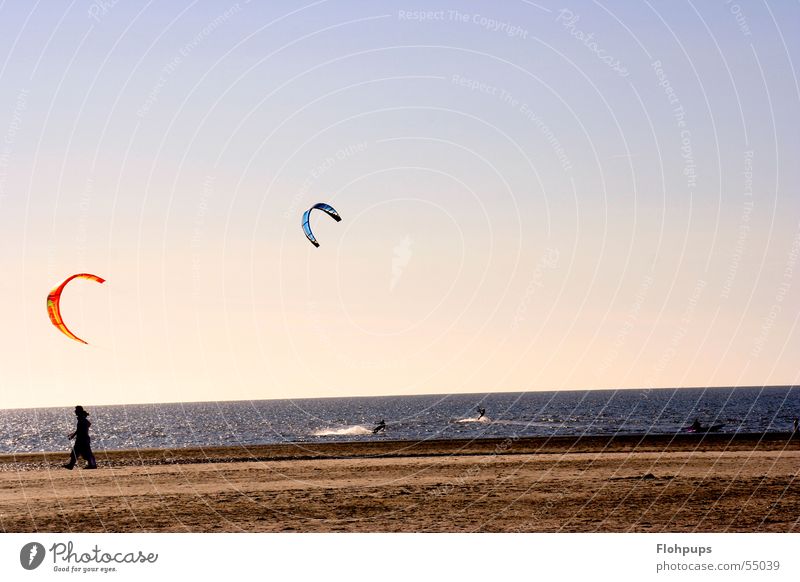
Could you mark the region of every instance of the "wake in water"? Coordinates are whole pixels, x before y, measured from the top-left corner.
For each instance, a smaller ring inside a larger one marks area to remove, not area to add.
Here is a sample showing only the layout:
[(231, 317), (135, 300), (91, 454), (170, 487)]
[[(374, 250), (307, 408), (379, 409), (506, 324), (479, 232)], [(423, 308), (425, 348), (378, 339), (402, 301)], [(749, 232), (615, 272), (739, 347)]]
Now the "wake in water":
[(551, 423), (541, 422), (525, 421), (515, 420), (498, 420), (493, 423), (500, 425), (507, 425), (514, 426), (531, 427), (535, 426), (540, 427), (550, 427), (553, 425)]
[(318, 430), (312, 433), (315, 436), (343, 436), (364, 435), (373, 434), (373, 430), (369, 428), (359, 425), (358, 425), (339, 428), (327, 428)]

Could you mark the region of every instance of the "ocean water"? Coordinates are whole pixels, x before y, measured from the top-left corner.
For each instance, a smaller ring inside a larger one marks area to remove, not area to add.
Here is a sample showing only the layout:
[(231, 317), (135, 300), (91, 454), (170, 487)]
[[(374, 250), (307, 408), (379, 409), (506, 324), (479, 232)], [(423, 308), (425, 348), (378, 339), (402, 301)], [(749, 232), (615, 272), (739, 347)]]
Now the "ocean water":
[[(103, 406), (82, 405), (90, 412), (92, 442), (95, 449), (121, 449), (268, 444), (290, 442), (330, 442), (380, 439), (417, 440), (442, 438), (471, 439), (483, 437), (638, 434), (672, 434), (683, 431), (696, 417), (705, 425), (722, 424), (721, 433), (791, 431), (792, 420), (800, 415), (800, 387), (770, 387), (766, 388), (741, 388), (574, 391), (314, 399)], [(47, 451), (68, 451), (70, 444), (66, 436), (75, 428), (75, 417), (71, 408), (0, 410), (0, 453)], [(388, 423), (384, 434), (373, 435), (371, 429), (382, 418)], [(477, 407), (485, 408), (486, 416), (478, 421)]]

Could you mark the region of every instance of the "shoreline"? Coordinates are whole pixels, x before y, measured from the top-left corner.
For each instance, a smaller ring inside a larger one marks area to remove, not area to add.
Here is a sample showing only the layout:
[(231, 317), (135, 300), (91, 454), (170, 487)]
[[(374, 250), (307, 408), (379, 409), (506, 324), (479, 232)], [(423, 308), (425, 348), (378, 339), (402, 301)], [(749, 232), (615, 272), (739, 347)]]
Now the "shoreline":
[[(800, 437), (792, 438), (791, 432), (771, 432), (767, 433), (707, 433), (701, 434), (681, 433), (670, 435), (634, 434), (606, 436), (573, 436), (461, 439), (434, 439), (423, 441), (385, 440), (322, 442), (295, 442), (279, 444), (170, 448), (94, 450), (98, 463), (113, 467), (141, 465), (252, 462), (353, 459), (364, 458), (401, 458), (498, 455), (553, 455), (587, 453), (610, 453), (738, 451), (765, 451), (800, 450)], [(64, 451), (25, 453), (0, 453), (0, 471), (13, 468), (19, 470), (42, 468), (56, 463), (60, 465), (69, 455)]]

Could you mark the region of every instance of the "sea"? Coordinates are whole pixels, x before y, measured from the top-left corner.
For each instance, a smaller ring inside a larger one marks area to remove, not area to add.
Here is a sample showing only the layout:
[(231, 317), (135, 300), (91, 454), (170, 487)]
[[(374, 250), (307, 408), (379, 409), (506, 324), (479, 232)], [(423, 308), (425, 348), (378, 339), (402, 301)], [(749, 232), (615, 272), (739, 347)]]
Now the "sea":
[[(686, 431), (696, 418), (705, 426), (720, 425), (719, 433), (754, 433), (791, 431), (793, 419), (800, 417), (800, 386), (762, 387), (598, 390), (472, 394), (268, 400), (92, 406), (81, 403), (90, 413), (92, 445), (95, 450), (237, 446), (264, 444), (391, 440), (472, 439), (488, 437), (507, 438), (579, 435), (590, 436), (625, 434), (674, 434)], [(71, 407), (0, 410), (0, 453), (14, 453), (69, 450), (68, 434), (74, 430), (76, 419)], [(386, 424), (386, 430), (374, 435), (371, 431), (382, 418)], [(481, 407), (486, 413), (479, 418)]]

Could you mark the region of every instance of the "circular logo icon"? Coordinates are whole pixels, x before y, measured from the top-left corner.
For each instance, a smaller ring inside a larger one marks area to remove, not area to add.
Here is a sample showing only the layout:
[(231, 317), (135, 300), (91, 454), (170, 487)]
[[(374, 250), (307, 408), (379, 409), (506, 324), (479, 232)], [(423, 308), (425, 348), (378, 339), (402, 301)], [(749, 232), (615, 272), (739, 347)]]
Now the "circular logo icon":
[(42, 563), (46, 554), (44, 546), (37, 542), (31, 542), (24, 545), (20, 552), (20, 562), (23, 568), (27, 570), (33, 570), (39, 567)]

